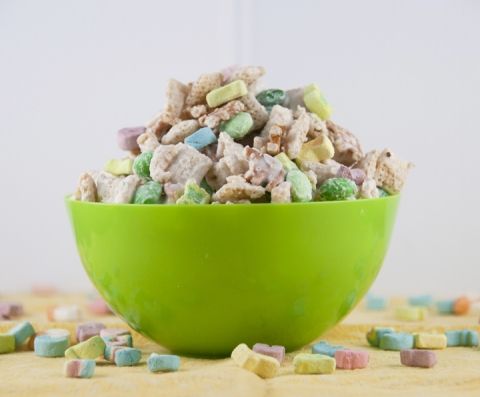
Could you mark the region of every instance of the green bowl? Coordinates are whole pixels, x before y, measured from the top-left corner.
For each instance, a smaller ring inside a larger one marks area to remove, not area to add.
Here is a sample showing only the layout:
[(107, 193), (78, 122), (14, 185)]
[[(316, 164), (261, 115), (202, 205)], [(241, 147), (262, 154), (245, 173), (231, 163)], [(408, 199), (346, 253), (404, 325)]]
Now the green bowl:
[(193, 205), (132, 205), (88, 203), (66, 199), (81, 260), (91, 280), (112, 309), (135, 330), (174, 352), (188, 355), (225, 356), (239, 343), (253, 344), (257, 342), (282, 345), (291, 350), (304, 346), (338, 323), (363, 297), (378, 273), (387, 250), (400, 196), (354, 201), (281, 204)]

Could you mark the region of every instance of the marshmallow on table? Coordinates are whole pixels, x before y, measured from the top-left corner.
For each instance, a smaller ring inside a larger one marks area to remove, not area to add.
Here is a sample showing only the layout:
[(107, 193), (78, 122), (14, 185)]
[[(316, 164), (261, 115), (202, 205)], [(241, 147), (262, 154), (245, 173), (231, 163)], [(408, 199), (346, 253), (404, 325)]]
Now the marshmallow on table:
[(412, 349), (414, 346), (414, 338), (412, 334), (404, 333), (398, 333), (392, 332), (394, 333), (387, 333), (381, 336), (379, 344), (380, 349), (385, 350), (391, 350), (398, 351), (406, 349)]
[(9, 334), (14, 336), (15, 340), (15, 347), (18, 348), (24, 343), (31, 337), (35, 334), (35, 331), (33, 327), (30, 322), (26, 321), (18, 324), (8, 331)]
[(418, 321), (426, 319), (427, 310), (426, 308), (417, 306), (404, 306), (396, 308), (395, 313), (396, 318), (403, 321)]
[(300, 353), (294, 358), (293, 362), (295, 373), (300, 374), (330, 374), (334, 372), (336, 367), (336, 363), (335, 359), (329, 356), (320, 354), (316, 354)]
[(453, 306), (453, 310), (454, 314), (459, 315), (467, 314), (470, 309), (471, 302), (469, 298), (467, 297), (460, 297), (455, 300)]
[(79, 321), (81, 317), (81, 311), (77, 305), (67, 305), (63, 306), (58, 306), (51, 308), (47, 311), (47, 316), (50, 321), (63, 322), (70, 322)]
[(126, 335), (130, 334), (130, 330), (123, 328), (105, 328), (100, 330), (100, 335), (102, 338), (111, 337), (116, 337), (122, 335)]
[(442, 334), (415, 333), (414, 336), (415, 349), (443, 349), (447, 347), (447, 339), (446, 335)]
[(106, 347), (104, 340), (99, 336), (95, 336), (85, 341), (72, 346), (65, 351), (65, 357), (72, 359), (76, 358), (87, 359), (95, 359), (100, 356), (104, 355), (105, 345)]
[(378, 347), (382, 336), (388, 333), (392, 333), (395, 332), (393, 328), (387, 327), (374, 327), (367, 333), (366, 337), (369, 344), (374, 347)]
[(465, 329), (463, 330), (457, 330), (445, 331), (445, 335), (447, 339), (447, 346), (450, 347), (463, 346), (468, 347), (479, 346), (479, 339), (478, 332), (471, 330)]
[(416, 296), (411, 296), (408, 300), (409, 305), (414, 306), (420, 306), (427, 307), (431, 305), (433, 301), (433, 299), (431, 295), (420, 295)]
[(325, 341), (320, 341), (318, 342), (312, 346), (312, 353), (317, 354), (326, 355), (332, 357), (336, 356), (335, 355), (336, 351), (345, 349), (343, 346), (339, 345), (332, 345)]
[(90, 359), (74, 359), (66, 362), (64, 366), (64, 373), (66, 377), (75, 378), (91, 378), (94, 373), (96, 365), (95, 361)]
[(21, 303), (13, 302), (0, 302), (0, 317), (4, 317), (9, 318), (19, 316), (23, 314), (23, 306)]
[(127, 347), (113, 347), (114, 352), (113, 356), (113, 360), (117, 366), (121, 367), (122, 366), (133, 366), (139, 363), (141, 359), (141, 352), (139, 349)]
[(346, 349), (344, 350), (336, 350), (335, 355), (336, 367), (342, 369), (351, 369), (349, 370), (357, 369), (361, 369), (367, 367), (369, 359), (369, 355), (368, 352), (364, 351), (350, 350)]
[(99, 298), (96, 298), (87, 304), (88, 309), (93, 313), (99, 315), (104, 315), (111, 314), (112, 312), (110, 308), (103, 299)]
[(240, 344), (231, 352), (231, 357), (236, 364), (242, 368), (252, 372), (263, 378), (271, 378), (276, 375), (280, 366), (279, 362), (274, 358), (253, 352), (246, 344)]
[(283, 346), (277, 345), (273, 345), (271, 346), (267, 344), (260, 343), (256, 343), (253, 347), (252, 350), (257, 353), (269, 356), (276, 359), (280, 364), (283, 362), (285, 355), (285, 347)]
[(152, 353), (149, 357), (147, 361), (147, 366), (150, 372), (156, 373), (157, 372), (168, 372), (177, 371), (180, 366), (180, 357), (175, 355), (168, 355), (162, 354)]
[(132, 347), (133, 345), (133, 339), (131, 334), (125, 334), (127, 335), (111, 336), (102, 337), (108, 347), (110, 345), (113, 346), (117, 346)]
[(387, 305), (387, 301), (385, 298), (378, 296), (368, 295), (366, 299), (366, 308), (370, 310), (383, 310), (385, 309)]
[(14, 335), (8, 334), (0, 334), (0, 354), (13, 352), (15, 349), (15, 339)]
[(77, 341), (82, 342), (94, 336), (100, 335), (100, 330), (105, 329), (105, 325), (101, 323), (97, 322), (89, 322), (87, 323), (80, 324), (77, 326), (76, 333)]
[(435, 303), (437, 310), (438, 314), (452, 314), (453, 312), (454, 305), (455, 301), (453, 300), (440, 300), (442, 301), (438, 301)]
[(64, 336), (58, 337), (54, 337), (47, 335), (40, 335), (35, 337), (34, 342), (34, 351), (37, 356), (46, 357), (63, 357), (67, 348), (69, 347), (69, 341), (68, 337)]
[(401, 364), (407, 366), (415, 367), (430, 368), (434, 366), (437, 362), (436, 353), (426, 350), (422, 350), (408, 349), (400, 351)]

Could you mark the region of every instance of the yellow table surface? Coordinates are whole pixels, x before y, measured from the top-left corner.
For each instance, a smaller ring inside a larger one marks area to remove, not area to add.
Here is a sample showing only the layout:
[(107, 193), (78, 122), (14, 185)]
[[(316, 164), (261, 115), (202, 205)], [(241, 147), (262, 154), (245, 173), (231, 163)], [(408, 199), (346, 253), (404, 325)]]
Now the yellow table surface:
[[(287, 354), (278, 376), (272, 379), (264, 380), (253, 374), (236, 366), (230, 358), (213, 360), (181, 357), (181, 370), (174, 373), (152, 374), (147, 370), (145, 360), (151, 352), (166, 353), (165, 349), (134, 333), (134, 345), (142, 349), (143, 355), (141, 365), (119, 368), (102, 360), (98, 360), (94, 377), (90, 379), (66, 379), (63, 374), (64, 358), (40, 358), (29, 350), (0, 355), (0, 397), (47, 396), (96, 396), (103, 397), (140, 396), (197, 397), (208, 396), (289, 397), (332, 396), (480, 396), (480, 351), (476, 348), (455, 347), (437, 351), (438, 363), (433, 369), (409, 368), (400, 365), (399, 352), (388, 352), (368, 347), (364, 335), (373, 325), (392, 326), (405, 331), (431, 331), (442, 332), (448, 329), (470, 328), (478, 330), (478, 314), (474, 311), (465, 316), (439, 316), (431, 313), (425, 321), (406, 323), (395, 320), (393, 313), (395, 305), (401, 304), (401, 299), (392, 301), (387, 311), (366, 311), (361, 305), (340, 324), (320, 338), (350, 348), (369, 350), (370, 357), (369, 368), (354, 371), (338, 370), (333, 375), (294, 375), (292, 361), (298, 351)], [(0, 321), (0, 332), (5, 332), (20, 320), (30, 320), (37, 331), (52, 328), (67, 328), (75, 335), (76, 323), (55, 323), (46, 321), (46, 307), (59, 304), (77, 304), (82, 308), (83, 320), (98, 320), (109, 326), (126, 326), (120, 319), (113, 316), (98, 317), (90, 314), (86, 308), (87, 294), (58, 294), (48, 297), (40, 297), (23, 294), (1, 296), (0, 301), (17, 301), (24, 304), (25, 315), (12, 321)], [(301, 350), (310, 353), (310, 345)]]

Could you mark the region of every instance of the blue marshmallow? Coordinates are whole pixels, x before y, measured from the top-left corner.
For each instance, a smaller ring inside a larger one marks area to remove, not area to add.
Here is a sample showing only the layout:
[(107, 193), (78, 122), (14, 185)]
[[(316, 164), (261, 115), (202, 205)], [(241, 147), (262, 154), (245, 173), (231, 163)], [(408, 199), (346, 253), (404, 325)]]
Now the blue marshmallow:
[(466, 330), (460, 330), (446, 331), (445, 334), (447, 338), (447, 347), (464, 346), (470, 347), (474, 346), (478, 346), (479, 342), (478, 332), (471, 330), (464, 329)]
[(413, 296), (408, 299), (408, 303), (412, 306), (422, 306), (427, 307), (431, 305), (433, 301), (433, 299), (431, 295), (419, 295), (417, 296)]
[(27, 339), (34, 335), (35, 333), (34, 329), (30, 322), (26, 321), (17, 325), (11, 329), (9, 330), (8, 334), (13, 335), (15, 338), (15, 344), (16, 348), (17, 348), (27, 341)]
[(180, 358), (175, 355), (163, 355), (155, 353), (152, 353), (149, 357), (147, 361), (147, 365), (150, 372), (168, 372), (177, 371), (180, 366)]
[(382, 310), (386, 308), (387, 304), (387, 300), (384, 298), (379, 296), (369, 295), (368, 295), (366, 299), (366, 308), (370, 310)]
[(198, 150), (199, 150), (213, 143), (217, 142), (217, 136), (213, 133), (212, 129), (208, 127), (205, 127), (198, 130), (186, 138), (185, 138), (184, 142)]
[(454, 300), (445, 300), (441, 301), (437, 301), (436, 303), (436, 307), (439, 314), (450, 314), (454, 312)]
[(124, 347), (119, 350), (115, 352), (114, 359), (116, 365), (120, 367), (123, 366), (133, 366), (139, 363), (141, 356), (141, 350), (134, 348)]
[(332, 345), (325, 341), (320, 341), (312, 346), (312, 353), (317, 354), (321, 354), (326, 355), (332, 357), (334, 357), (337, 350), (341, 350), (346, 349), (342, 346), (338, 345)]
[(383, 335), (380, 339), (379, 345), (380, 349), (387, 350), (391, 350), (398, 351), (406, 349), (412, 349), (414, 346), (414, 337), (412, 334), (404, 333), (398, 333), (392, 332), (394, 333), (387, 333)]
[(47, 335), (40, 335), (35, 338), (34, 343), (34, 351), (37, 356), (46, 357), (64, 357), (65, 351), (69, 346), (69, 341), (68, 337), (61, 337), (63, 336), (54, 337)]

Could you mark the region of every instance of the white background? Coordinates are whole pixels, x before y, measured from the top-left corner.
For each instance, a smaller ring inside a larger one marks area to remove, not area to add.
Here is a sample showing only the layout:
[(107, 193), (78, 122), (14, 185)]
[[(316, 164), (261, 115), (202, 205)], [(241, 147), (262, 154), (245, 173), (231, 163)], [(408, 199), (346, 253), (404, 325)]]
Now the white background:
[(400, 155), (417, 163), (404, 192), (390, 251), (373, 291), (384, 294), (432, 293), (447, 296), (464, 291), (479, 292), (480, 268), (479, 197), (480, 99), (480, 2), (474, 0), (348, 1), (244, 1), (236, 0), (170, 1), (26, 1), (0, 0), (0, 132), (1, 136), (0, 253), (0, 292), (26, 289), (34, 282), (53, 282), (64, 289), (82, 289), (90, 286), (78, 260), (62, 197), (73, 189), (79, 174), (86, 169), (101, 168), (107, 159), (121, 154), (116, 147), (116, 129), (143, 123), (162, 107), (164, 87), (169, 76), (189, 82), (202, 72), (217, 70), (232, 63), (249, 63), (267, 66), (266, 86), (290, 88), (316, 81), (334, 107), (334, 119), (361, 137), (365, 149), (391, 147)]

